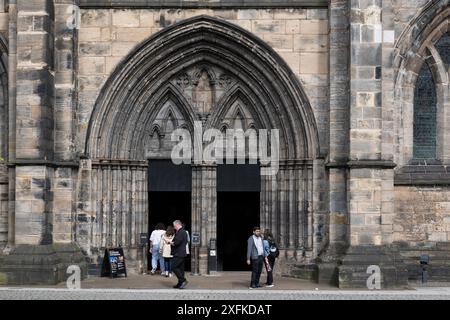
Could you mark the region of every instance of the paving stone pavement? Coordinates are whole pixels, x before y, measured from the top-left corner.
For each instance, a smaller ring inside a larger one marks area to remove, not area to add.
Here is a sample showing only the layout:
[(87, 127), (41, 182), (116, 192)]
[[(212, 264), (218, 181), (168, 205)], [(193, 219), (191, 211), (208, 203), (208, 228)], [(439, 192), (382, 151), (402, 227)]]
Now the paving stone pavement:
[[(172, 289), (172, 285), (176, 282), (176, 278), (166, 278), (159, 275), (152, 276), (131, 274), (127, 277), (114, 278), (91, 276), (81, 282), (81, 290), (68, 290), (65, 282), (52, 286), (0, 286), (0, 300), (254, 300), (392, 300), (450, 300), (450, 283), (436, 283), (437, 287), (424, 287), (416, 282), (403, 290), (383, 290), (379, 291), (359, 290), (343, 290), (327, 285), (314, 283), (310, 281), (281, 277), (274, 277), (276, 287), (253, 290), (248, 289), (249, 272), (224, 272), (212, 277), (206, 276), (197, 277), (187, 274), (189, 282), (187, 289), (183, 290)], [(264, 274), (260, 280), (265, 280)]]
[(255, 291), (245, 290), (193, 290), (189, 289), (185, 290), (154, 289), (150, 290), (138, 289), (78, 289), (30, 288), (0, 288), (0, 300), (254, 300), (357, 300), (450, 300), (450, 288), (423, 288), (415, 290), (393, 291), (356, 291), (340, 290), (312, 291), (308, 290), (296, 291), (270, 290), (260, 289)]

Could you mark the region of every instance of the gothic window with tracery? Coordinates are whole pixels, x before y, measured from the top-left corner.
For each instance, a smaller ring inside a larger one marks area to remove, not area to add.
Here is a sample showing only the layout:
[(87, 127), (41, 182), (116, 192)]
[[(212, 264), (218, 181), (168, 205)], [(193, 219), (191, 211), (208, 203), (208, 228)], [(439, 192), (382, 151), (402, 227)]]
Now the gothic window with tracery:
[(414, 136), (413, 145), (413, 155), (415, 159), (437, 159), (439, 156), (437, 151), (439, 142), (438, 136), (438, 122), (439, 114), (437, 82), (439, 82), (437, 78), (438, 70), (440, 68), (445, 70), (449, 70), (450, 64), (450, 36), (448, 32), (445, 32), (440, 39), (433, 44), (429, 45), (424, 61), (418, 75), (414, 93), (414, 127), (413, 132)]
[(414, 110), (414, 158), (419, 159), (436, 159), (436, 136), (437, 132), (436, 119), (437, 100), (435, 82), (430, 69), (427, 63), (424, 63), (420, 71), (415, 89)]

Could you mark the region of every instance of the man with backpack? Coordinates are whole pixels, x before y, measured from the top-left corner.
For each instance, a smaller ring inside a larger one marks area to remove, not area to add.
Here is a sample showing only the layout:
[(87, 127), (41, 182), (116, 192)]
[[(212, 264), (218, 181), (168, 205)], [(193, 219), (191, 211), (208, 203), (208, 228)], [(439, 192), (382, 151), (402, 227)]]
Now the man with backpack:
[(267, 228), (264, 232), (264, 241), (263, 239), (265, 256), (266, 257), (265, 262), (267, 274), (267, 280), (266, 287), (270, 288), (274, 286), (273, 281), (273, 271), (276, 258), (278, 258), (279, 254), (279, 250), (272, 234), (270, 230)]

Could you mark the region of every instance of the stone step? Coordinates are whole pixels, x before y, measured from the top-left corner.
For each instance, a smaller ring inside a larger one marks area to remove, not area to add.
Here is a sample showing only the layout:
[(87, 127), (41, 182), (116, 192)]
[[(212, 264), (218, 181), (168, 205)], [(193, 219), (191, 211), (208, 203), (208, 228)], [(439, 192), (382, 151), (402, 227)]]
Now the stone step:
[(0, 265), (0, 272), (3, 276), (3, 284), (14, 285), (54, 285), (67, 279), (67, 270), (70, 265), (78, 265), (81, 269), (81, 276), (83, 280), (86, 275), (86, 269), (87, 265), (85, 257), (78, 245), (71, 243), (69, 244), (33, 245), (19, 245), (14, 248), (8, 256), (5, 256), (3, 261)]
[(97, 276), (97, 277), (101, 276), (101, 269), (102, 265), (98, 264), (92, 264), (92, 263), (88, 265), (88, 269), (87, 272), (88, 276)]
[(317, 265), (313, 264), (308, 264), (306, 265), (292, 265), (292, 268), (289, 276), (294, 278), (313, 281), (317, 282), (318, 278), (318, 270)]

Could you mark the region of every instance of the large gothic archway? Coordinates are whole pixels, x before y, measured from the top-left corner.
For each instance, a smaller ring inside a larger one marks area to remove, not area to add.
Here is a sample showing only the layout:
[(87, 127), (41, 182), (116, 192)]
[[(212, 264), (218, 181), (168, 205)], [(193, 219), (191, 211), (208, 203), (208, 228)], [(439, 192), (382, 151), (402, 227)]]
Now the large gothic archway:
[[(92, 160), (90, 191), (92, 198), (92, 211), (96, 234), (76, 236), (87, 250), (120, 243), (129, 248), (137, 247), (139, 234), (146, 231), (147, 219), (147, 161), (149, 157), (168, 158), (172, 145), (169, 134), (178, 127), (193, 131), (194, 121), (202, 121), (204, 129), (213, 128), (221, 130), (230, 127), (264, 129), (278, 129), (280, 133), (280, 170), (277, 176), (262, 177), (261, 186), (261, 226), (273, 230), (286, 255), (297, 256), (312, 248), (313, 231), (312, 204), (312, 163), (319, 153), (318, 135), (313, 112), (299, 82), (282, 58), (262, 41), (243, 29), (225, 21), (207, 16), (199, 16), (178, 23), (152, 36), (127, 56), (117, 67), (106, 83), (92, 113), (86, 141), (86, 157)], [(201, 233), (200, 259), (205, 253), (210, 238), (214, 238), (216, 233), (215, 200), (215, 168), (199, 163), (193, 171), (192, 231)], [(205, 266), (200, 260), (200, 269)]]

